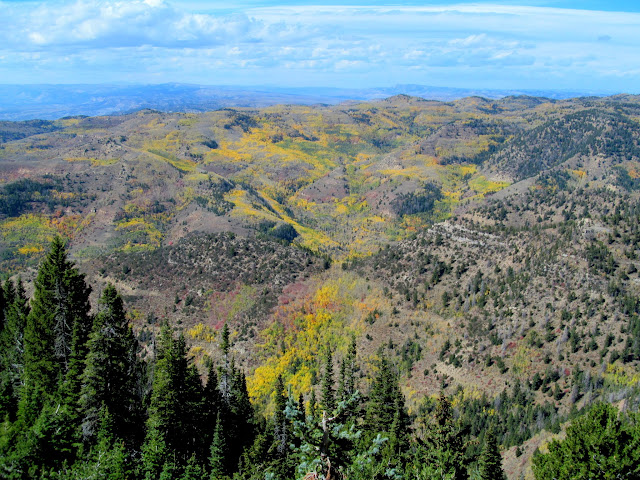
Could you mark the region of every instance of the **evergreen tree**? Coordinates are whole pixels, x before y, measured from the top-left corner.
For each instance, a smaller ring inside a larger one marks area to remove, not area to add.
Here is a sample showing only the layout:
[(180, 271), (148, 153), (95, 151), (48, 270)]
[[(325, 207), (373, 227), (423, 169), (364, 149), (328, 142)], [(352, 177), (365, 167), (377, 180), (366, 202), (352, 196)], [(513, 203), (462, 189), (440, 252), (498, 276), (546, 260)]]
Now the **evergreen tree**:
[(368, 446), (379, 435), (386, 439), (382, 454), (384, 463), (392, 470), (398, 472), (403, 468), (403, 455), (408, 446), (409, 434), (409, 419), (404, 404), (404, 398), (400, 390), (397, 376), (392, 367), (385, 356), (381, 356), (376, 375), (373, 379), (365, 412), (364, 427), (366, 433), (363, 446)]
[(18, 279), (15, 288), (12, 280), (7, 280), (2, 289), (4, 302), (4, 327), (0, 335), (0, 416), (8, 415), (11, 421), (15, 421), (21, 389), (24, 370), (24, 330), (29, 309), (28, 302), (22, 281)]
[(231, 385), (229, 400), (227, 407), (229, 413), (225, 425), (226, 441), (228, 450), (227, 459), (227, 465), (230, 470), (236, 468), (243, 451), (254, 442), (255, 434), (255, 423), (253, 406), (250, 401), (244, 373), (236, 368), (232, 365), (230, 372)]
[(336, 407), (334, 387), (333, 388), (334, 382), (333, 367), (332, 352), (330, 346), (327, 346), (324, 365), (324, 374), (322, 380), (321, 390), (322, 396), (321, 401), (323, 410), (330, 414)]
[(226, 470), (225, 463), (226, 449), (225, 438), (223, 430), (223, 423), (218, 412), (216, 420), (213, 438), (210, 449), (210, 455), (209, 459), (210, 469), (210, 480), (218, 480), (226, 475)]
[(166, 324), (161, 330), (154, 375), (152, 392), (148, 411), (147, 434), (143, 450), (149, 458), (143, 461), (146, 472), (158, 474), (157, 469), (169, 460), (168, 454), (173, 453), (177, 467), (185, 464), (193, 452), (199, 451), (200, 429), (204, 416), (202, 410), (202, 389), (197, 371), (189, 366), (184, 336), (174, 339), (170, 327)]
[(458, 424), (454, 421), (451, 404), (447, 397), (441, 393), (424, 442), (421, 446), (421, 454), (417, 464), (418, 478), (445, 478), (453, 480), (465, 480), (467, 476), (467, 469), (464, 456), (465, 446), (463, 441), (464, 435)]
[(576, 419), (567, 429), (566, 438), (560, 441), (554, 439), (548, 446), (549, 450), (548, 454), (536, 454), (533, 458), (533, 470), (536, 480), (595, 479), (640, 478), (640, 422), (637, 414), (630, 420), (624, 419), (613, 405), (597, 404), (586, 414)]
[(223, 404), (221, 395), (219, 390), (218, 379), (215, 367), (212, 362), (208, 369), (208, 377), (206, 385), (203, 390), (203, 412), (204, 416), (203, 425), (203, 443), (207, 445), (211, 443), (214, 431), (216, 427), (217, 418), (223, 411)]
[(315, 391), (316, 390), (312, 389), (309, 401), (308, 415), (314, 420), (318, 419), (318, 405)]
[(184, 470), (183, 474), (180, 478), (180, 480), (204, 480), (206, 475), (202, 466), (198, 461), (195, 454), (190, 457)]
[(484, 448), (479, 460), (479, 471), (481, 480), (503, 480), (505, 477), (502, 467), (502, 458), (499, 452), (496, 436), (492, 428), (489, 428), (485, 436), (484, 443)]
[(56, 237), (39, 269), (35, 282), (35, 290), (25, 328), (24, 339), (24, 393), (21, 398), (20, 413), (21, 420), (27, 425), (32, 424), (38, 416), (44, 398), (59, 387), (66, 376), (72, 356), (72, 346), (75, 345), (75, 359), (79, 362), (83, 361), (86, 353), (86, 343), (91, 325), (89, 297), (91, 290), (72, 262), (68, 260), (65, 245), (60, 237)]
[(287, 402), (287, 398), (285, 391), (284, 383), (281, 375), (279, 375), (276, 382), (275, 393), (275, 412), (273, 421), (274, 455), (274, 469), (277, 478), (283, 479), (290, 477), (293, 472), (292, 466), (289, 461), (290, 447), (292, 441), (291, 436), (291, 425), (285, 413)]
[(220, 382), (220, 390), (223, 400), (228, 403), (230, 394), (230, 365), (229, 352), (231, 344), (230, 343), (230, 331), (226, 322), (223, 327), (221, 338), (221, 349), (223, 353), (223, 365), (221, 369)]
[(85, 441), (93, 441), (96, 437), (96, 429), (100, 411), (106, 407), (112, 417), (114, 435), (127, 441), (130, 446), (138, 434), (138, 423), (141, 419), (140, 414), (140, 399), (137, 394), (140, 374), (140, 370), (136, 353), (139, 347), (127, 320), (122, 299), (113, 285), (109, 284), (104, 290), (99, 303), (99, 311), (95, 317), (88, 344), (88, 352), (86, 360), (86, 367), (82, 375), (82, 387), (80, 401), (82, 416), (82, 434)]
[(73, 478), (81, 479), (96, 478), (108, 480), (119, 480), (131, 477), (130, 458), (123, 442), (116, 439), (113, 434), (113, 426), (112, 419), (105, 407), (100, 413), (100, 420), (97, 428), (96, 443), (89, 451), (70, 468), (64, 466), (56, 472), (55, 478), (61, 480)]
[(404, 441), (409, 433), (409, 421), (404, 404), (404, 398), (400, 390), (397, 376), (384, 354), (379, 361), (376, 375), (372, 381), (365, 413), (364, 426), (370, 433), (369, 438), (373, 437), (379, 433), (392, 434), (400, 441)]
[(340, 364), (340, 373), (337, 394), (336, 394), (338, 401), (343, 401), (352, 396), (356, 389), (355, 374), (357, 366), (356, 363), (356, 341), (355, 336), (352, 336), (351, 342), (347, 352), (347, 354)]

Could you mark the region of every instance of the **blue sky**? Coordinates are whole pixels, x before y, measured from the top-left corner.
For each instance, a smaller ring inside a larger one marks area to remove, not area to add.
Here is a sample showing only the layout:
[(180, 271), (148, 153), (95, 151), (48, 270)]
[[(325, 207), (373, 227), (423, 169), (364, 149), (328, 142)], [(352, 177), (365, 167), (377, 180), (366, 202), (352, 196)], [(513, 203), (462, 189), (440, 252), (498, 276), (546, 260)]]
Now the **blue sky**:
[(639, 1), (545, 0), (453, 2), (419, 1), (376, 2), (360, 0), (290, 1), (243, 0), (237, 1), (106, 0), (0, 1), (0, 83), (161, 83), (174, 82), (213, 85), (274, 85), (290, 87), (320, 86), (358, 88), (412, 84), (467, 88), (580, 90), (598, 93), (640, 93), (640, 5)]

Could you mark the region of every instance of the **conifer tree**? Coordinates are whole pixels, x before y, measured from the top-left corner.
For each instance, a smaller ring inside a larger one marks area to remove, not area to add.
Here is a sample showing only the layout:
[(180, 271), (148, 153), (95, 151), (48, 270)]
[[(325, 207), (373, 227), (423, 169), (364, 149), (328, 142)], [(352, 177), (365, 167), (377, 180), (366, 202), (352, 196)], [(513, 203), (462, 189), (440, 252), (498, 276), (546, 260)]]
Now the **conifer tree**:
[(220, 382), (220, 390), (223, 400), (228, 403), (230, 394), (230, 361), (229, 357), (230, 343), (230, 331), (226, 322), (223, 327), (221, 338), (221, 345), (220, 345), (223, 355), (223, 365), (221, 369)]
[(137, 395), (140, 371), (136, 354), (139, 347), (127, 320), (122, 299), (113, 285), (109, 284), (102, 293), (99, 304), (99, 311), (95, 317), (88, 344), (88, 352), (86, 360), (86, 367), (82, 375), (82, 386), (80, 398), (82, 417), (82, 434), (85, 441), (91, 442), (96, 436), (96, 429), (100, 411), (106, 407), (112, 417), (113, 432), (117, 437), (127, 441), (130, 446), (137, 435), (137, 423), (140, 419), (140, 399)]
[(230, 387), (229, 401), (226, 408), (228, 409), (228, 417), (225, 425), (226, 441), (228, 450), (227, 459), (227, 465), (229, 469), (235, 468), (244, 449), (253, 443), (255, 436), (255, 424), (253, 407), (250, 401), (244, 373), (238, 369), (232, 364), (229, 375), (231, 380)]
[(453, 480), (463, 480), (467, 478), (467, 470), (464, 457), (465, 446), (463, 440), (463, 433), (454, 419), (451, 404), (445, 395), (441, 394), (438, 400), (434, 414), (428, 430), (422, 450), (422, 457), (419, 461), (419, 468), (426, 477), (420, 476), (420, 478), (449, 478)]
[(281, 374), (277, 378), (275, 390), (275, 412), (273, 421), (274, 455), (274, 468), (277, 478), (288, 478), (292, 472), (288, 463), (290, 450), (291, 438), (291, 425), (285, 413), (287, 402), (287, 397), (285, 391), (284, 383)]
[(46, 395), (57, 390), (66, 376), (72, 356), (72, 345), (76, 348), (75, 356), (77, 361), (83, 361), (86, 353), (86, 343), (91, 325), (89, 297), (91, 289), (85, 282), (84, 275), (79, 273), (72, 262), (68, 260), (66, 248), (61, 238), (56, 236), (51, 244), (50, 249), (40, 267), (34, 284), (35, 288), (30, 311), (26, 323), (24, 337), (24, 393), (21, 398), (20, 415), (23, 422), (29, 426), (35, 421)]
[(498, 447), (496, 436), (492, 428), (489, 428), (485, 436), (483, 450), (479, 460), (479, 471), (481, 480), (501, 480), (505, 479), (504, 473), (502, 467), (502, 459)]
[(4, 302), (4, 327), (0, 335), (0, 413), (3, 417), (8, 414), (10, 421), (15, 421), (16, 417), (24, 370), (24, 330), (29, 309), (28, 300), (22, 282), (19, 278), (15, 287), (11, 280), (7, 280), (2, 289)]
[(330, 346), (327, 346), (324, 364), (324, 374), (322, 380), (321, 390), (322, 396), (321, 401), (323, 410), (330, 414), (336, 407), (334, 387), (333, 388), (334, 382), (333, 367), (332, 352)]
[(204, 480), (205, 476), (204, 470), (202, 466), (198, 461), (194, 453), (189, 459), (180, 480)]
[[(168, 455), (171, 451), (175, 456), (175, 466), (179, 467), (185, 464), (191, 454), (199, 449), (200, 429), (204, 416), (202, 410), (202, 389), (197, 371), (188, 364), (185, 339), (182, 335), (174, 340), (170, 327), (165, 324), (161, 330), (154, 375), (152, 391), (148, 412), (147, 435), (143, 449), (148, 455), (150, 463), (145, 462), (147, 472), (157, 472), (158, 467), (165, 464), (169, 459)], [(154, 451), (152, 444), (157, 446)]]
[(203, 390), (203, 442), (207, 445), (211, 443), (216, 424), (216, 419), (223, 411), (223, 404), (221, 395), (219, 390), (218, 379), (215, 366), (211, 363), (208, 368), (208, 375), (207, 382)]
[(226, 450), (225, 436), (223, 430), (223, 420), (222, 422), (219, 412), (216, 418), (214, 434), (210, 449), (210, 455), (209, 459), (210, 467), (210, 480), (218, 480), (224, 476), (226, 472), (225, 462)]
[(357, 366), (356, 363), (356, 341), (355, 336), (352, 336), (351, 342), (347, 354), (341, 363), (339, 386), (337, 396), (339, 401), (343, 401), (351, 397), (355, 393), (356, 387), (355, 374)]
[(394, 434), (398, 440), (404, 440), (409, 432), (409, 423), (404, 404), (404, 398), (400, 390), (397, 376), (386, 357), (382, 355), (378, 363), (378, 369), (376, 375), (373, 379), (366, 408), (364, 423), (367, 430), (374, 436), (379, 433)]
[(312, 389), (309, 401), (309, 405), (308, 412), (309, 416), (314, 420), (318, 418), (318, 407), (315, 389)]

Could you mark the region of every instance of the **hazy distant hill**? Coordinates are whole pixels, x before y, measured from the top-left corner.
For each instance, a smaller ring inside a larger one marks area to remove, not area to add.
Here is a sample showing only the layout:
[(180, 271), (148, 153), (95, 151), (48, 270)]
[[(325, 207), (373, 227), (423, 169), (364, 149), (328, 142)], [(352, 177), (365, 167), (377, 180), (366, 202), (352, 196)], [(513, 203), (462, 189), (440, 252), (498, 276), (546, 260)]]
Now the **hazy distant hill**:
[(350, 100), (367, 100), (384, 98), (398, 94), (403, 94), (438, 100), (453, 100), (470, 96), (482, 96), (488, 98), (498, 98), (511, 95), (526, 95), (560, 99), (594, 94), (586, 91), (530, 91), (450, 88), (415, 85), (400, 85), (392, 87), (364, 89), (310, 88), (210, 86), (179, 84), (139, 85), (43, 85), (0, 85), (0, 120), (57, 119), (65, 116), (122, 114), (145, 108), (155, 109), (168, 112), (201, 112), (227, 107), (261, 107), (279, 104), (334, 104)]

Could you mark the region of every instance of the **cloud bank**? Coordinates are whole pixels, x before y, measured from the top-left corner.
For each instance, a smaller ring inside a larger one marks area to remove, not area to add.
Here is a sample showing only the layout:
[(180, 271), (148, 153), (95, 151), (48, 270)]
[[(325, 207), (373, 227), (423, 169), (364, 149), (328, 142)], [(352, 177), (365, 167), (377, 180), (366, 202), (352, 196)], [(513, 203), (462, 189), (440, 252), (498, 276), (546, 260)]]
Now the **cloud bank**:
[(477, 3), (434, 6), (290, 6), (234, 7), (229, 5), (155, 0), (58, 1), (50, 2), (0, 2), (0, 14), (5, 26), (0, 32), (0, 76), (2, 83), (36, 83), (173, 82), (213, 84), (368, 87), (408, 83), (461, 87), (582, 89), (640, 92), (640, 13), (612, 12)]

